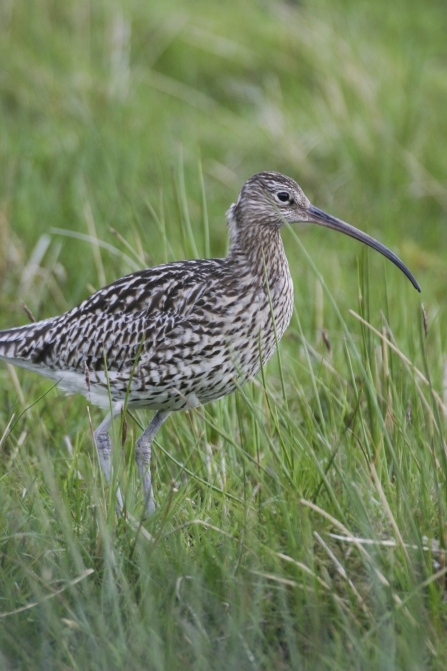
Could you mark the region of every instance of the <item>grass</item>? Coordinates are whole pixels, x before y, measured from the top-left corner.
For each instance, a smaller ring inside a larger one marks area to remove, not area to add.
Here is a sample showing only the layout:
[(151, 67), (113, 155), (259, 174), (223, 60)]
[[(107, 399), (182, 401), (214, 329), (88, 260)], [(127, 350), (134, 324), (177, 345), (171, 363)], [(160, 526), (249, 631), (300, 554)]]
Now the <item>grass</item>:
[[(444, 669), (446, 665), (446, 414), (445, 283), (446, 160), (442, 140), (445, 124), (445, 14), (441, 4), (392, 3), (319, 0), (314, 3), (211, 2), (109, 3), (100, 0), (7, 2), (0, 7), (0, 328), (27, 322), (21, 299), (39, 320), (68, 309), (105, 283), (139, 267), (196, 256), (225, 254), (227, 241), (223, 215), (246, 177), (260, 169), (278, 169), (296, 178), (314, 204), (371, 233), (400, 254), (421, 283), (429, 333), (425, 333), (420, 298), (399, 271), (351, 240), (314, 226), (283, 231), (295, 287), (295, 312), (279, 353), (255, 381), (220, 402), (169, 418), (158, 436), (153, 462), (157, 512), (148, 522), (141, 519), (143, 503), (133, 459), (133, 444), (150, 413), (129, 414), (124, 446), (118, 421), (115, 428), (115, 483), (105, 488), (91, 437), (89, 413), (96, 427), (102, 414), (79, 397), (64, 397), (38, 376), (0, 367), (0, 667), (8, 670), (65, 669), (236, 669), (397, 670)], [(114, 489), (119, 481), (129, 515), (115, 518)]]

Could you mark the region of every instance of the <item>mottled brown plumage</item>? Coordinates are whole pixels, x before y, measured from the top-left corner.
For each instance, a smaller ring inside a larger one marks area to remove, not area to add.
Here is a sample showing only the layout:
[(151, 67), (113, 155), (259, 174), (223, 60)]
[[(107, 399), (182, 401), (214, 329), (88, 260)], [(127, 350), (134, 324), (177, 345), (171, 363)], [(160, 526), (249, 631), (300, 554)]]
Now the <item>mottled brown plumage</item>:
[[(276, 344), (289, 324), (293, 308), (293, 286), (280, 234), (281, 227), (287, 223), (310, 221), (339, 230), (368, 244), (398, 265), (419, 290), (417, 282), (397, 257), (375, 240), (312, 206), (295, 181), (274, 171), (253, 175), (244, 185), (237, 200), (227, 213), (231, 247), (226, 259), (205, 259), (170, 263), (134, 273), (107, 286), (64, 315), (0, 333), (0, 358), (51, 378), (69, 393), (82, 393), (100, 407), (109, 408), (109, 390), (113, 403), (113, 416), (120, 412), (127, 395), (128, 407), (144, 407), (158, 410), (157, 414), (136, 445), (136, 458), (143, 481), (148, 513), (154, 509), (149, 467), (152, 441), (156, 432), (171, 411), (203, 404), (231, 393), (237, 386), (254, 376), (273, 354)], [(111, 444), (108, 434), (111, 418), (110, 414), (95, 433), (100, 461), (109, 481)]]

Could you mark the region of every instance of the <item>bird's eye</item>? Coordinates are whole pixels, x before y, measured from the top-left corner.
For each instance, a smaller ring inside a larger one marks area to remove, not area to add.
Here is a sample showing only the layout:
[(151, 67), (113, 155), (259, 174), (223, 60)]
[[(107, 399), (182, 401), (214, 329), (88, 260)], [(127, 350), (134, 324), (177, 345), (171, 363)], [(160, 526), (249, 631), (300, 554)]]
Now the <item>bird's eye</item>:
[(285, 202), (289, 201), (290, 197), (289, 193), (284, 191), (283, 191), (276, 193), (278, 200), (280, 200), (281, 202)]

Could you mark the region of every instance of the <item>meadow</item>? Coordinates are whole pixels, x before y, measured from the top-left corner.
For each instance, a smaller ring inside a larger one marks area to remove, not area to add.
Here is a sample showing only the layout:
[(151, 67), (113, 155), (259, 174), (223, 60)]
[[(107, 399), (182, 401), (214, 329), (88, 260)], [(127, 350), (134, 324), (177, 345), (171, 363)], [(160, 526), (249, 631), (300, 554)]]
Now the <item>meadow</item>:
[[(216, 670), (415, 671), (447, 668), (447, 444), (447, 330), (447, 164), (445, 146), (447, 79), (446, 13), (443, 2), (365, 1), (167, 0), (163, 2), (87, 0), (5, 0), (0, 5), (0, 329), (59, 314), (123, 274), (166, 261), (203, 256), (224, 256), (228, 247), (225, 214), (246, 178), (262, 170), (278, 170), (296, 179), (313, 204), (371, 234), (397, 253), (414, 273), (423, 290), (419, 295), (395, 266), (353, 240), (317, 226), (296, 226), (282, 231), (295, 289), (295, 313), (277, 353), (257, 378), (226, 399), (169, 418), (157, 436), (152, 463), (157, 513), (144, 521), (142, 496), (133, 457), (133, 443), (152, 415), (134, 411), (114, 426), (114, 485), (106, 487), (97, 459), (91, 430), (104, 414), (81, 397), (66, 397), (40, 376), (0, 364), (0, 669), (7, 671)], [(114, 506), (117, 483), (125, 496), (126, 514), (117, 518)]]

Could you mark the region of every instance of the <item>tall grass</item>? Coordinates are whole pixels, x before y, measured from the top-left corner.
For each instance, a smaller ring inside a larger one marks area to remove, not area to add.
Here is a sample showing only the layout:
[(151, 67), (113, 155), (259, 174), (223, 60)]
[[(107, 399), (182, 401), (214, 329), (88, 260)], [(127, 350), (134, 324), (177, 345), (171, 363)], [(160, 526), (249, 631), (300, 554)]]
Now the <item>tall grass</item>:
[[(319, 669), (445, 669), (446, 659), (445, 552), (446, 522), (445, 271), (442, 246), (445, 239), (446, 167), (443, 145), (445, 74), (445, 19), (442, 6), (394, 3), (392, 13), (385, 3), (209, 3), (120, 3), (32, 1), (3, 3), (0, 18), (0, 151), (0, 327), (27, 322), (21, 299), (37, 320), (65, 310), (106, 282), (141, 267), (176, 259), (226, 254), (224, 214), (245, 178), (259, 169), (279, 169), (297, 178), (314, 203), (375, 235), (401, 255), (423, 286), (424, 313), (417, 293), (394, 267), (335, 233), (314, 228), (284, 230), (284, 239), (295, 284), (295, 313), (279, 352), (257, 379), (222, 401), (170, 417), (156, 439), (153, 468), (157, 513), (145, 522), (132, 444), (149, 421), (149, 412), (128, 414), (125, 442), (116, 421), (114, 486), (106, 488), (96, 457), (90, 425), (97, 426), (102, 413), (78, 397), (64, 397), (39, 377), (2, 366), (0, 372), (0, 667), (7, 669)], [(126, 514), (116, 519), (113, 500), (118, 482), (125, 498)]]

